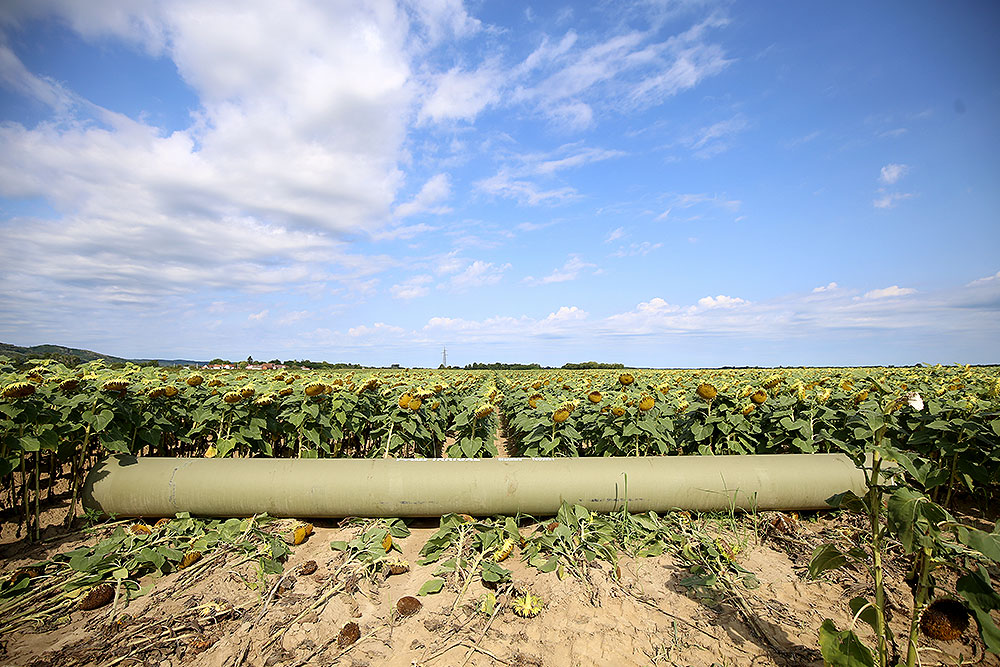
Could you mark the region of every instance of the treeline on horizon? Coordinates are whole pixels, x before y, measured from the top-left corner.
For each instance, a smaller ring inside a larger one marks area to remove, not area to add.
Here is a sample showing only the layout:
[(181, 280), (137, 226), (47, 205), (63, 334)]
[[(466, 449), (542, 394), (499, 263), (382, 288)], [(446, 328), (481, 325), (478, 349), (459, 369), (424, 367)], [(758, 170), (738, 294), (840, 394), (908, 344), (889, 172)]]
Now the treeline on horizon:
[[(503, 363), (499, 362), (489, 363), (474, 362), (463, 367), (464, 370), (533, 370), (550, 369), (554, 367), (542, 366), (536, 363), (529, 364), (511, 363)], [(580, 363), (567, 363), (559, 368), (566, 370), (618, 369), (625, 369), (624, 364), (616, 363), (605, 363), (589, 361)]]

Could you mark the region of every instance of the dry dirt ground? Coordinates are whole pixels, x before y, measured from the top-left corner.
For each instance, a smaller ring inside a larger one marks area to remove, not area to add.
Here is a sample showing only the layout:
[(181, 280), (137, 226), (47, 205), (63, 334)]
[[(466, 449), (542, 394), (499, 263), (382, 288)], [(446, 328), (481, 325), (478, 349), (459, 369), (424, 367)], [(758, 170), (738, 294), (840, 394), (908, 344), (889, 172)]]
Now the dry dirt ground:
[[(437, 527), (437, 520), (412, 521), (410, 536), (396, 541), (412, 568), (406, 573), (388, 577), (356, 578), (342, 569), (344, 553), (331, 550), (330, 541), (352, 539), (360, 527), (318, 522), (307, 542), (293, 548), (281, 575), (270, 575), (262, 582), (252, 564), (236, 565), (236, 557), (201, 569), (196, 578), (175, 573), (156, 580), (147, 596), (90, 611), (75, 610), (50, 629), (29, 624), (0, 637), (0, 665), (145, 665), (207, 667), (329, 665), (449, 666), (522, 665), (675, 665), (680, 666), (823, 665), (818, 650), (818, 629), (824, 618), (832, 618), (841, 629), (852, 623), (847, 600), (868, 590), (862, 573), (840, 570), (812, 582), (804, 574), (813, 546), (857, 532), (859, 524), (847, 515), (827, 513), (801, 517), (789, 534), (774, 528), (776, 513), (737, 517), (693, 517), (699, 528), (742, 545), (736, 561), (755, 575), (761, 585), (715, 599), (702, 599), (683, 584), (690, 567), (670, 554), (647, 558), (620, 557), (620, 579), (606, 562), (591, 570), (588, 581), (539, 572), (519, 561), (517, 552), (503, 564), (513, 571), (514, 586), (541, 596), (545, 608), (533, 619), (514, 615), (502, 588), (495, 615), (480, 613), (477, 603), (487, 591), (477, 579), (463, 593), (459, 582), (450, 581), (441, 593), (418, 598), (423, 606), (411, 616), (400, 616), (396, 603), (405, 596), (414, 596), (436, 566), (417, 566), (418, 552)], [(59, 526), (66, 509), (57, 505), (43, 514), (44, 542), (32, 545), (15, 539), (12, 521), (3, 523), (0, 566), (3, 572), (100, 539), (110, 528), (66, 531)], [(974, 625), (956, 642), (926, 642), (922, 664), (1000, 664), (995, 655), (984, 655)], [(890, 566), (888, 592), (893, 626), (901, 637), (911, 601), (900, 558)], [(337, 640), (346, 624), (357, 623), (360, 638), (352, 644)], [(307, 561), (317, 562), (313, 574), (302, 573)], [(860, 622), (857, 632), (867, 639), (871, 635)]]

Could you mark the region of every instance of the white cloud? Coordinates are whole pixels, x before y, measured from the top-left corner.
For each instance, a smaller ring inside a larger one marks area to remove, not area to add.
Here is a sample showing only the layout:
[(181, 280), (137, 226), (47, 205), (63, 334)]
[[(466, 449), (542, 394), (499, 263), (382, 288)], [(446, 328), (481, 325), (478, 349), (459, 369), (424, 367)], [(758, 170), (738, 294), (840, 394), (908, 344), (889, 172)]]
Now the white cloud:
[(548, 275), (539, 279), (530, 276), (524, 277), (523, 282), (530, 285), (540, 285), (565, 282), (576, 280), (582, 271), (589, 268), (596, 268), (595, 264), (585, 262), (577, 255), (571, 255), (564, 265), (560, 268), (555, 269)]
[(440, 214), (451, 212), (451, 208), (435, 206), (436, 204), (449, 198), (451, 194), (451, 186), (448, 174), (441, 173), (434, 176), (427, 181), (413, 199), (398, 206), (394, 212), (396, 218), (402, 218), (426, 212)]
[(402, 283), (393, 285), (390, 289), (390, 292), (394, 298), (407, 300), (425, 296), (430, 292), (428, 285), (433, 282), (433, 278), (429, 275), (419, 275), (410, 278)]
[(501, 72), (490, 65), (469, 73), (456, 68), (436, 77), (433, 82), (434, 91), (424, 103), (417, 118), (422, 122), (429, 120), (437, 122), (454, 119), (471, 121), (486, 107), (499, 101), (500, 96), (498, 87), (502, 80)]
[(901, 288), (897, 285), (893, 285), (885, 288), (877, 289), (866, 292), (862, 297), (866, 299), (880, 299), (904, 296), (915, 293), (917, 290), (910, 288)]
[(405, 333), (405, 329), (397, 326), (386, 324), (382, 322), (375, 322), (372, 326), (362, 325), (348, 329), (348, 333), (351, 337), (358, 338), (370, 338), (396, 335)]
[(653, 243), (648, 241), (644, 241), (639, 243), (631, 243), (628, 247), (622, 246), (611, 255), (617, 257), (642, 256), (648, 255), (649, 253), (662, 247), (663, 243)]
[(909, 169), (908, 165), (891, 163), (882, 167), (880, 173), (880, 181), (885, 184), (890, 185), (894, 184), (897, 182), (908, 173)]
[(571, 187), (564, 187), (546, 190), (541, 188), (537, 183), (515, 177), (503, 169), (501, 172), (492, 177), (479, 181), (475, 184), (476, 188), (488, 194), (517, 200), (521, 203), (533, 206), (548, 203), (560, 203), (579, 198), (577, 191)]
[(733, 308), (739, 306), (750, 303), (741, 298), (723, 295), (719, 295), (714, 297), (708, 296), (702, 298), (698, 300), (697, 305), (702, 308), (708, 309), (719, 308)]
[(251, 314), (248, 316), (248, 320), (253, 321), (261, 321), (265, 319), (269, 313), (269, 309), (265, 309), (257, 313)]
[(812, 290), (813, 293), (819, 293), (828, 292), (834, 290), (838, 288), (838, 283), (834, 282), (831, 282), (826, 285), (817, 287)]
[(978, 286), (994, 283), (1000, 284), (1000, 270), (996, 274), (977, 279), (970, 282), (965, 286), (969, 287)]
[(709, 158), (726, 151), (730, 148), (729, 138), (747, 128), (749, 124), (747, 120), (741, 113), (731, 118), (700, 129), (692, 136), (687, 138), (682, 142), (700, 158)]
[[(522, 156), (525, 160), (533, 164), (532, 171), (539, 174), (550, 174), (560, 170), (580, 166), (613, 158), (620, 157), (626, 155), (623, 151), (592, 148), (565, 147), (555, 150), (556, 156)], [(570, 152), (564, 157), (557, 157), (559, 153)]]
[(891, 192), (889, 193), (881, 192), (877, 198), (873, 202), (873, 206), (876, 208), (883, 209), (894, 208), (898, 201), (903, 201), (914, 196), (912, 193), (905, 193)]
[(450, 278), (448, 284), (454, 291), (464, 291), (497, 284), (502, 278), (505, 272), (511, 268), (510, 262), (498, 266), (493, 263), (477, 260), (467, 265), (465, 269)]
[[(386, 220), (403, 178), (399, 168), (414, 91), (404, 37), (411, 26), (407, 13), (381, 10), (360, 2), (327, 6), (308, 3), (173, 3), (132, 5), (51, 2), (4, 7), (5, 28), (35, 16), (55, 14), (88, 40), (120, 39), (170, 59), (199, 100), (189, 127), (171, 132), (94, 105), (61, 85), (31, 74), (10, 48), (0, 47), (0, 81), (8, 89), (51, 106), (56, 116), (29, 127), (15, 122), (0, 124), (0, 197), (42, 199), (59, 212), (53, 220), (22, 218), (0, 246), (7, 284), (34, 285), (35, 293), (79, 302), (153, 303), (165, 296), (219, 288), (253, 291), (314, 288), (328, 281), (364, 286), (359, 277), (393, 266), (390, 258), (352, 256), (337, 236), (376, 231)], [(429, 183), (442, 191), (442, 176)], [(12, 304), (24, 298), (8, 291)]]
[(609, 233), (604, 243), (610, 243), (620, 239), (624, 237), (626, 233), (623, 227), (617, 227)]
[(542, 322), (546, 323), (568, 322), (584, 320), (588, 317), (588, 313), (575, 306), (562, 306), (555, 312), (548, 315)]

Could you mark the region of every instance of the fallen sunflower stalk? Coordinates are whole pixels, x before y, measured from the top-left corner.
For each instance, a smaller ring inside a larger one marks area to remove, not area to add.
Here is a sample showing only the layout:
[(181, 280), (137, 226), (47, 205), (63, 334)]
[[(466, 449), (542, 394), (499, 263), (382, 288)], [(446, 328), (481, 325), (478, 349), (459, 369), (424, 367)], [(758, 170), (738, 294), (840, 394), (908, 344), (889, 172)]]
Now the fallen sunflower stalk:
[(36, 629), (49, 629), (68, 623), (74, 611), (88, 612), (113, 603), (115, 610), (129, 601), (150, 591), (156, 578), (179, 571), (187, 584), (196, 571), (226, 560), (231, 555), (242, 555), (241, 562), (256, 561), (261, 576), (282, 572), (282, 561), (290, 550), (282, 539), (263, 528), (273, 520), (265, 516), (242, 519), (217, 520), (195, 519), (182, 512), (173, 519), (159, 521), (153, 527), (140, 523), (117, 526), (110, 535), (92, 546), (85, 546), (58, 554), (49, 559), (3, 574), (0, 586), (0, 636), (32, 625)]

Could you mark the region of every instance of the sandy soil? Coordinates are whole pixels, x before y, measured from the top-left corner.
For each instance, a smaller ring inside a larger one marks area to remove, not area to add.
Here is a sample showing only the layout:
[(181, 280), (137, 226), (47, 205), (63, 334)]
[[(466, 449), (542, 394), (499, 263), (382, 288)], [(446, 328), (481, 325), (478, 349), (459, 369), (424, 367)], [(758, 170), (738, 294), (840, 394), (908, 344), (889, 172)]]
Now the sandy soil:
[[(592, 569), (588, 581), (538, 572), (512, 557), (503, 564), (513, 571), (514, 587), (540, 595), (546, 605), (538, 617), (526, 619), (514, 615), (501, 588), (497, 611), (492, 617), (477, 611), (477, 602), (487, 591), (477, 579), (460, 595), (460, 582), (450, 581), (440, 594), (421, 597), (422, 609), (404, 618), (395, 609), (400, 598), (415, 595), (435, 566), (417, 566), (418, 552), (437, 527), (437, 521), (414, 522), (409, 537), (397, 540), (411, 571), (390, 577), (358, 578), (343, 570), (344, 555), (329, 548), (331, 540), (350, 539), (360, 528), (317, 523), (314, 534), (289, 555), (284, 573), (259, 581), (251, 564), (235, 566), (234, 559), (203, 569), (195, 579), (176, 573), (157, 579), (150, 593), (114, 610), (109, 606), (90, 611), (74, 610), (53, 629), (27, 627), (0, 638), (0, 665), (143, 665), (216, 667), (294, 665), (384, 665), (404, 667), (446, 665), (822, 665), (816, 633), (824, 618), (833, 618), (841, 629), (851, 623), (847, 600), (867, 591), (862, 574), (840, 570), (817, 582), (803, 576), (811, 549), (822, 541), (848, 536), (859, 527), (849, 516), (828, 514), (802, 518), (788, 535), (772, 527), (776, 513), (741, 517), (735, 524), (716, 518), (695, 518), (703, 529), (744, 545), (736, 560), (756, 575), (761, 585), (718, 600), (701, 599), (681, 583), (689, 568), (671, 556), (620, 559), (620, 582), (606, 563)], [(101, 538), (102, 531), (66, 533), (53, 525), (40, 545), (7, 541), (0, 548), (3, 572)], [(973, 625), (958, 642), (928, 642), (924, 664), (957, 664), (942, 658), (963, 655), (967, 664), (1000, 665), (1000, 659), (983, 653)], [(897, 561), (890, 569), (889, 600), (899, 635), (906, 621), (911, 597)], [(358, 624), (360, 639), (351, 645), (337, 644), (342, 628), (351, 622)], [(60, 523), (66, 509), (50, 509), (42, 522)], [(308, 560), (317, 562), (314, 574), (301, 573)], [(4, 526), (5, 539), (14, 532)]]

